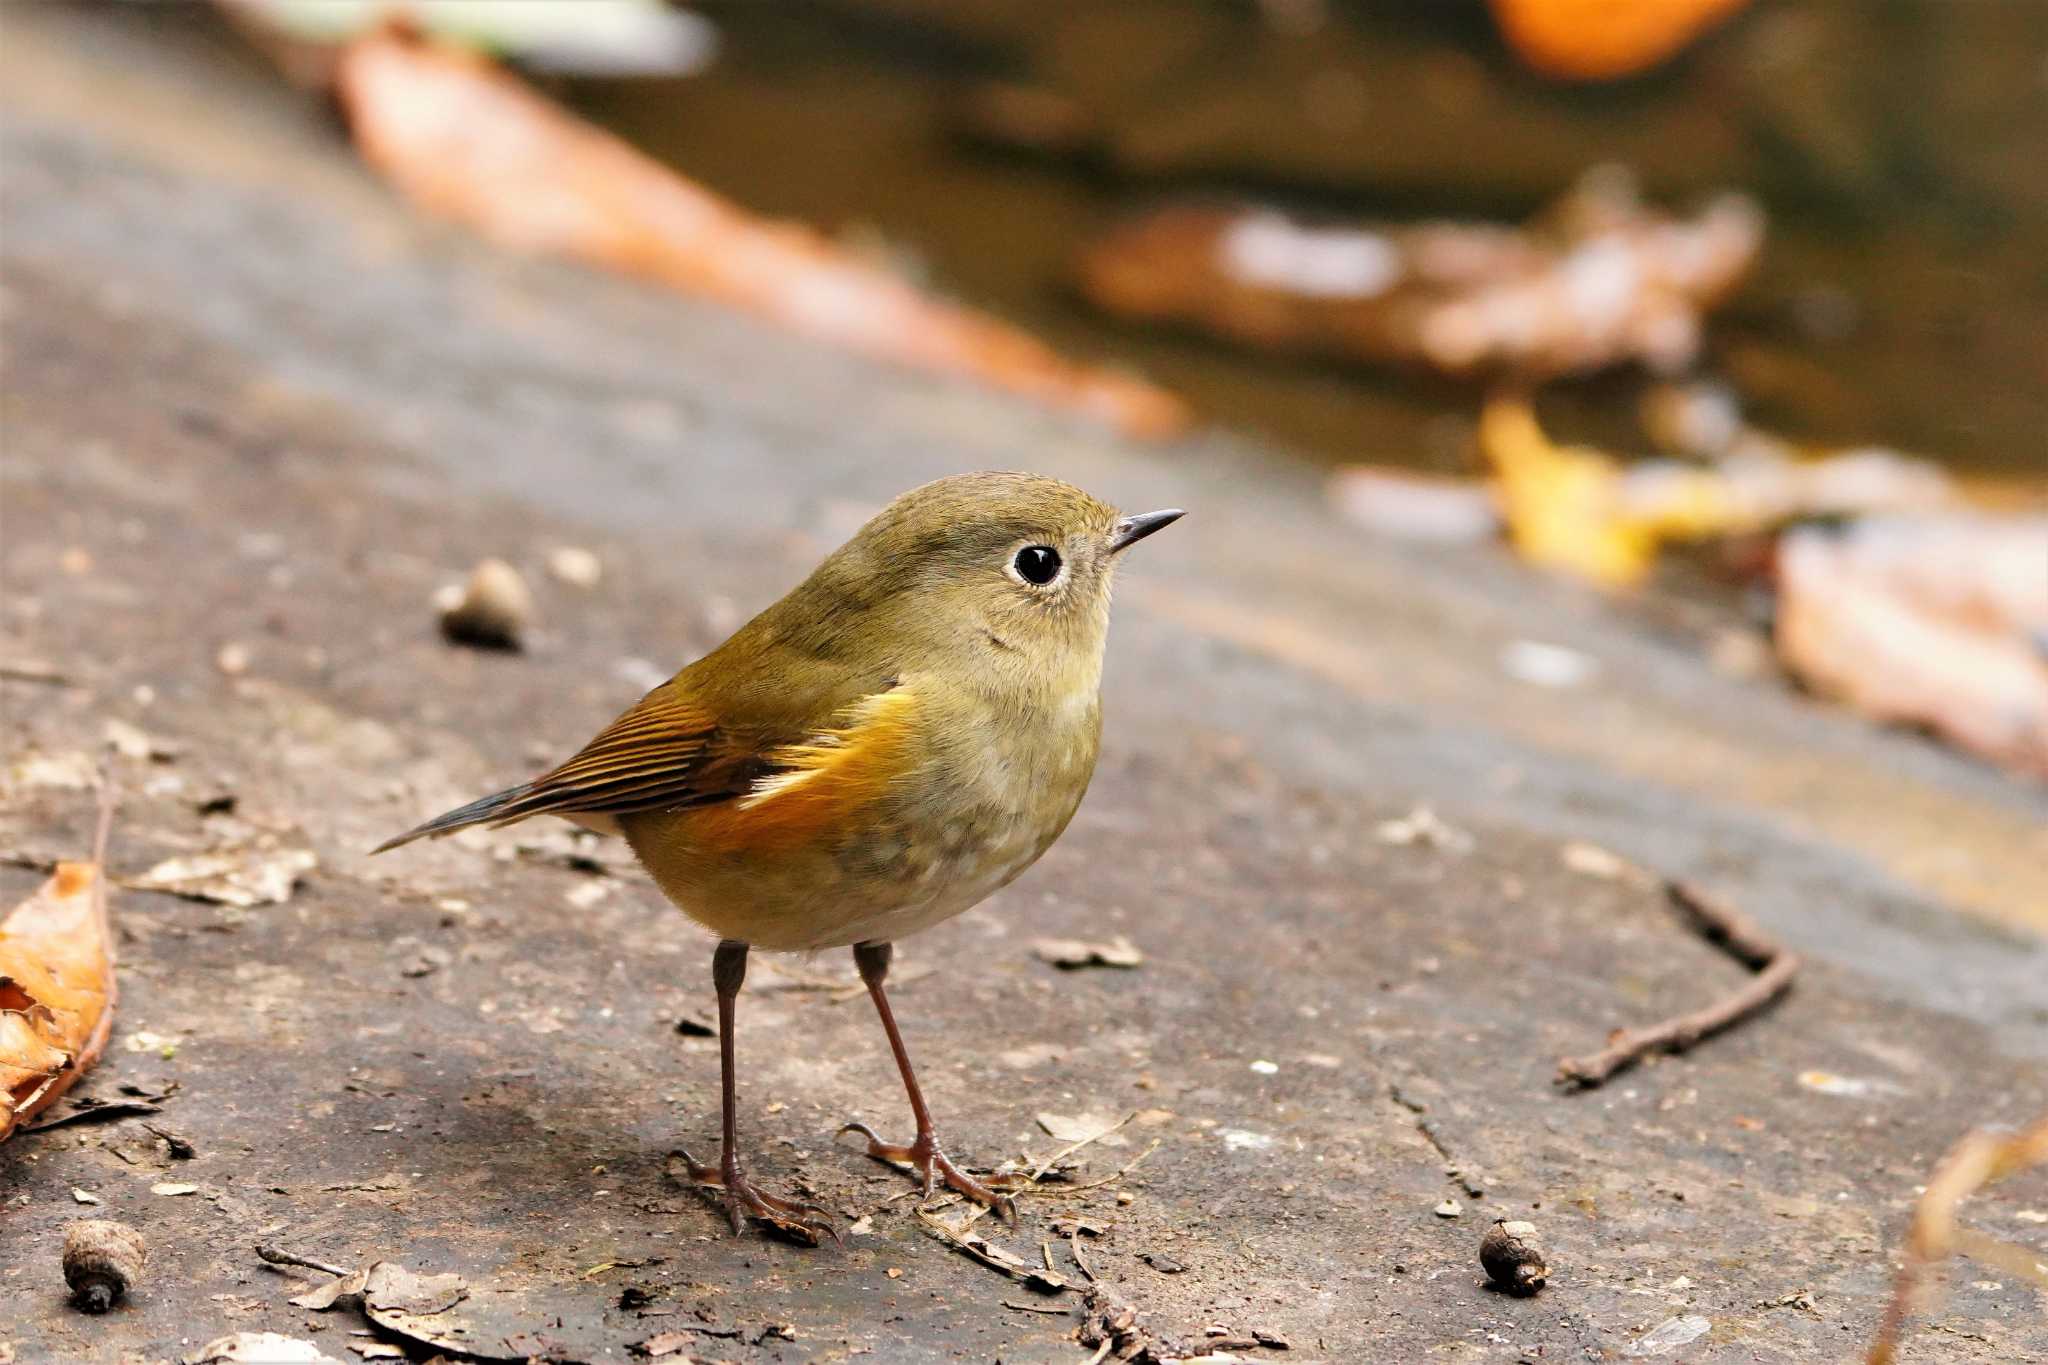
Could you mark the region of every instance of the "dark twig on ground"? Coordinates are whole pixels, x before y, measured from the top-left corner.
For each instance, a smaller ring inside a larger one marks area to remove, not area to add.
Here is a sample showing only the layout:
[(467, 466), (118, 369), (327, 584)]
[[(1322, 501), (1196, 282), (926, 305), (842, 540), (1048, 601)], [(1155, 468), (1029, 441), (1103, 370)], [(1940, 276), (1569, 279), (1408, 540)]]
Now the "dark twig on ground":
[(1740, 989), (1703, 1009), (1672, 1017), (1645, 1028), (1617, 1030), (1599, 1053), (1559, 1061), (1557, 1080), (1562, 1084), (1590, 1089), (1653, 1052), (1679, 1053), (1762, 1010), (1785, 992), (1802, 964), (1799, 957), (1779, 943), (1749, 916), (1709, 893), (1683, 882), (1666, 882), (1666, 890), (1673, 904), (1686, 913), (1702, 936), (1757, 973)]

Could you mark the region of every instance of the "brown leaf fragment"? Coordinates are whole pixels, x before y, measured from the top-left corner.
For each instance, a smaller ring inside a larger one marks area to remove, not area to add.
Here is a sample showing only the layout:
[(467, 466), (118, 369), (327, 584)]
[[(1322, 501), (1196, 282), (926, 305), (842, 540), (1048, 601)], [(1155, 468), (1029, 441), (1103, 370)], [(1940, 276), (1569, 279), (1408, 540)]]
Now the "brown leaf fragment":
[(642, 1341), (630, 1344), (627, 1348), (633, 1353), (650, 1357), (663, 1357), (682, 1351), (693, 1344), (696, 1335), (686, 1331), (665, 1331), (654, 1335)]
[(1952, 517), (1868, 519), (1840, 535), (1803, 527), (1784, 537), (1777, 556), (1779, 594), (1775, 633), (1776, 648), (1786, 667), (1816, 692), (1837, 698), (1879, 722), (1927, 727), (1949, 742), (2018, 771), (2048, 778), (2048, 655), (2041, 647), (2048, 625), (2048, 518)]
[(1188, 324), (1247, 347), (1427, 370), (1459, 378), (1546, 378), (1637, 361), (1663, 371), (1684, 369), (1699, 349), (1701, 318), (1747, 274), (1763, 241), (1763, 217), (1756, 204), (1742, 195), (1722, 195), (1689, 219), (1657, 211), (1640, 202), (1629, 176), (1611, 167), (1595, 169), (1537, 220), (1519, 228), (1480, 222), (1316, 225), (1265, 207), (1168, 206), (1116, 227), (1085, 250), (1078, 265), (1079, 289), (1090, 302), (1112, 316), (1143, 322)]
[[(325, 1312), (345, 1298), (360, 1297), (366, 1317), (379, 1328), (423, 1345), (481, 1360), (524, 1360), (531, 1354), (501, 1342), (497, 1344), (468, 1317), (453, 1311), (470, 1296), (466, 1280), (458, 1274), (421, 1275), (397, 1263), (380, 1260), (289, 1300), (294, 1306)], [(274, 1264), (305, 1263), (292, 1256), (276, 1260), (266, 1255)]]
[(186, 898), (243, 908), (285, 903), (291, 896), (301, 876), (317, 867), (317, 858), (308, 848), (279, 846), (274, 839), (262, 838), (248, 845), (165, 859), (138, 877), (126, 879), (122, 884), (133, 889), (162, 892)]
[(1144, 954), (1125, 936), (1119, 935), (1106, 942), (1095, 942), (1076, 939), (1041, 938), (1033, 941), (1033, 953), (1042, 961), (1068, 970), (1098, 966), (1130, 969), (1142, 965)]
[(313, 1343), (274, 1332), (241, 1332), (216, 1339), (183, 1358), (183, 1365), (343, 1365), (342, 1361), (324, 1352)]
[(103, 859), (111, 812), (111, 801), (103, 798), (92, 861), (60, 863), (48, 881), (0, 922), (0, 1141), (63, 1094), (102, 1054), (110, 1032), (116, 995)]
[(1086, 414), (1134, 435), (1168, 435), (1187, 425), (1187, 410), (1175, 396), (1135, 378), (1069, 361), (1036, 338), (990, 316), (934, 298), (805, 225), (763, 219), (716, 195), (555, 104), (481, 56), (388, 28), (352, 42), (340, 60), (336, 90), (362, 155), (420, 208), (464, 223), (509, 248), (564, 255), (641, 277), (754, 314), (839, 346), (918, 369), (966, 377), (1057, 407)]

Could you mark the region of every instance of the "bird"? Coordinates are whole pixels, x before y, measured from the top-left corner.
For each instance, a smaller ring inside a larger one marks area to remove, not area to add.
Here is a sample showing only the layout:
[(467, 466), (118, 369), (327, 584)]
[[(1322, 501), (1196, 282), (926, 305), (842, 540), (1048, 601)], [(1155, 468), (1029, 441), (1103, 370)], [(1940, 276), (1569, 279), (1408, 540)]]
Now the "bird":
[(378, 846), (377, 853), (459, 830), (554, 815), (626, 841), (666, 898), (718, 938), (712, 962), (721, 1055), (721, 1151), (715, 1166), (680, 1151), (695, 1185), (720, 1193), (735, 1234), (746, 1216), (809, 1245), (836, 1231), (818, 1206), (765, 1191), (747, 1175), (737, 1134), (735, 1011), (751, 949), (797, 953), (849, 947), (901, 1075), (915, 1132), (910, 1143), (890, 1143), (861, 1122), (840, 1128), (865, 1138), (867, 1155), (916, 1174), (927, 1202), (939, 1184), (1015, 1219), (1010, 1194), (960, 1168), (942, 1148), (885, 991), (895, 941), (963, 913), (1017, 878), (1054, 844), (1076, 813), (1094, 772), (1101, 732), (1100, 694), (1113, 580), (1126, 550), (1184, 515), (1178, 508), (1127, 516), (1068, 483), (1025, 472), (984, 472), (940, 478), (896, 497), (786, 595), (624, 712), (566, 761), (533, 779), (442, 814)]

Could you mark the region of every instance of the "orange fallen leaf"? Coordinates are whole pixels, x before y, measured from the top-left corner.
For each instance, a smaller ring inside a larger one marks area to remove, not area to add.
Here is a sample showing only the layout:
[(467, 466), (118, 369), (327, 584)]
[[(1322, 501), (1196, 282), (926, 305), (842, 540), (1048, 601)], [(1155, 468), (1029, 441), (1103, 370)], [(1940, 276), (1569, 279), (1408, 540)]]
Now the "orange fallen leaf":
[(1618, 78), (1654, 67), (1718, 22), (1740, 9), (1748, 0), (1493, 0), (1494, 13), (1507, 42), (1528, 65), (1547, 75), (1566, 79), (1599, 80)]
[(389, 28), (352, 42), (340, 60), (336, 88), (362, 155), (416, 204), (514, 248), (563, 255), (654, 279), (680, 291), (719, 301), (852, 350), (926, 370), (969, 377), (1047, 404), (1092, 416), (1132, 435), (1163, 436), (1185, 427), (1189, 416), (1179, 398), (1139, 379), (1071, 362), (1025, 332), (978, 312), (928, 297), (801, 224), (763, 219), (716, 195), (557, 106), (484, 57)]
[(53, 1102), (99, 1059), (108, 1039), (116, 993), (103, 861), (111, 804), (103, 802), (92, 861), (59, 863), (49, 880), (0, 922), (0, 1141)]

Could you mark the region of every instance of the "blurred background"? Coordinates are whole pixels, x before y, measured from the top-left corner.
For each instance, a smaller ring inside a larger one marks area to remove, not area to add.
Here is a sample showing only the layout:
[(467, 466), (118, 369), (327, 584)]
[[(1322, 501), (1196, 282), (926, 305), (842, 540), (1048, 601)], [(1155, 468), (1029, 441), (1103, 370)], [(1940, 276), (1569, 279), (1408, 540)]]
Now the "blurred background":
[(1327, 468), (1330, 506), (1363, 532), (1436, 545), (1503, 539), (1533, 565), (1620, 592), (1658, 581), (1728, 672), (1782, 676), (1882, 720), (1923, 728), (2012, 770), (2048, 774), (2048, 269), (2048, 7), (2022, 0), (1443, 0), (1144, 0), (1047, 8), (1022, 0), (815, 0), (787, 5), (463, 0), (396, 6), (364, 0), (223, 0), (218, 8), (159, 7), (165, 24), (231, 24), (288, 77), (337, 106), (367, 159), (419, 208), (521, 249), (562, 254), (718, 301), (847, 348), (1008, 390), (1148, 440), (1226, 428)]

